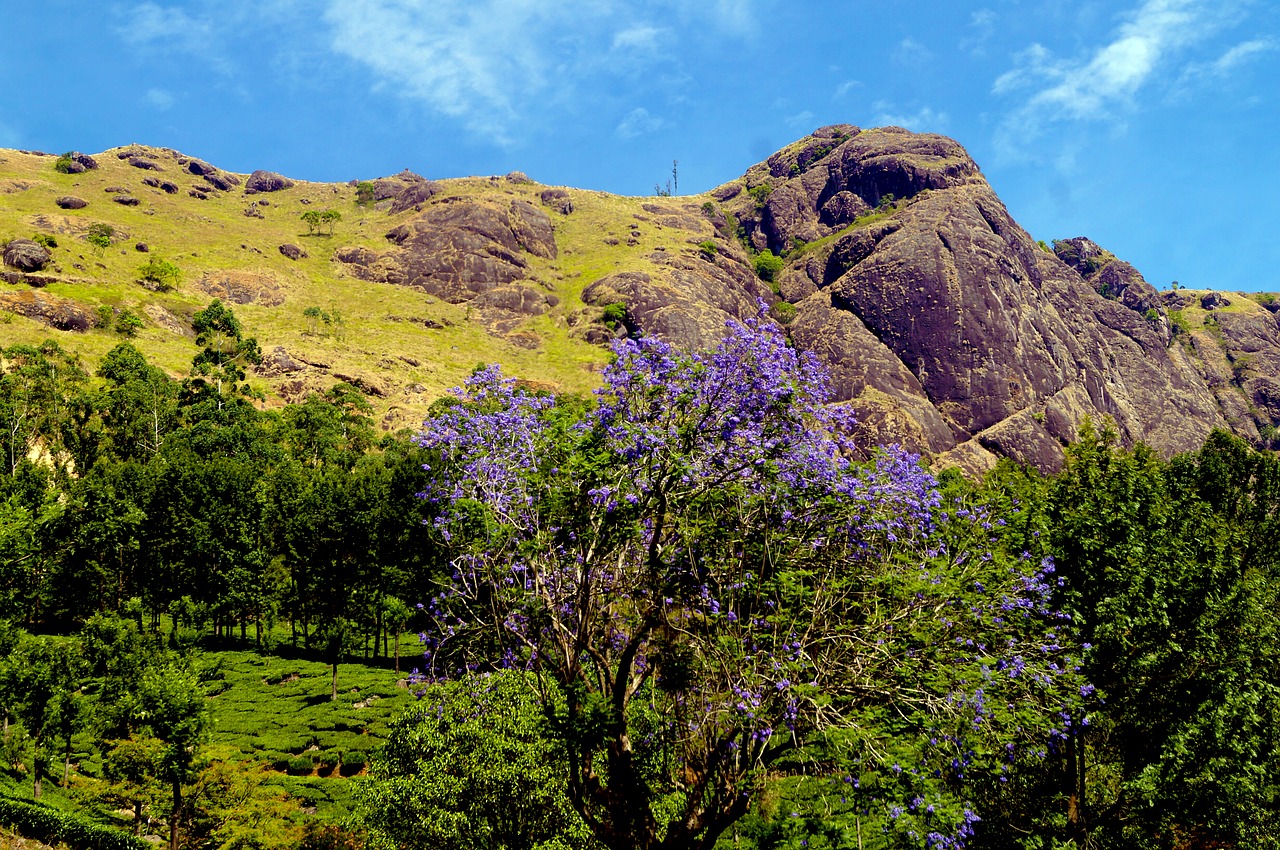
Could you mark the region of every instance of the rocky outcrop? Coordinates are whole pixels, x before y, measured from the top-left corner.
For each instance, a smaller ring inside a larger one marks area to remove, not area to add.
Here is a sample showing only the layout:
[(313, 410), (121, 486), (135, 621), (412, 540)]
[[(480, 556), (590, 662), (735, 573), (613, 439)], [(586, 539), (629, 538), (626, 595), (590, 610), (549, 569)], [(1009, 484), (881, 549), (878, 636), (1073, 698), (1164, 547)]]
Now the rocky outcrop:
[(61, 196), (55, 199), (55, 204), (62, 209), (73, 210), (85, 208), (88, 204), (87, 200), (74, 196)]
[(301, 247), (295, 244), (290, 243), (286, 243), (279, 246), (278, 250), (282, 255), (291, 260), (297, 260), (308, 257), (308, 253)]
[(47, 249), (35, 241), (26, 239), (13, 239), (5, 245), (2, 255), (4, 265), (17, 269), (25, 273), (37, 272), (43, 270), (51, 260), (51, 254)]
[(279, 174), (263, 170), (255, 170), (245, 183), (246, 193), (266, 193), (278, 191), (290, 188), (294, 185), (293, 181)]
[(6, 310), (40, 322), (52, 328), (66, 331), (85, 332), (95, 325), (92, 315), (86, 307), (73, 300), (38, 291), (22, 291), (11, 293), (0, 293), (0, 310)]
[[(634, 331), (666, 335), (686, 344), (698, 344), (717, 332), (708, 317), (753, 312), (755, 299), (786, 298), (796, 309), (788, 331), (798, 348), (814, 352), (831, 370), (836, 397), (856, 408), (868, 443), (899, 441), (917, 450), (957, 460), (975, 472), (1002, 454), (1045, 470), (1056, 470), (1085, 417), (1112, 417), (1125, 439), (1144, 441), (1167, 453), (1196, 447), (1211, 428), (1228, 424), (1220, 404), (1179, 346), (1171, 346), (1167, 310), (1156, 292), (1130, 267), (1083, 239), (1062, 242), (1074, 265), (1040, 248), (1012, 219), (963, 148), (951, 139), (890, 128), (866, 131), (841, 125), (822, 129), (749, 170), (741, 180), (711, 193), (737, 221), (749, 246), (786, 256), (776, 295), (758, 281), (716, 281), (705, 266), (657, 283), (647, 274), (614, 274), (593, 283), (582, 295), (587, 303), (624, 302)], [(746, 259), (727, 248), (721, 264), (733, 258)]]

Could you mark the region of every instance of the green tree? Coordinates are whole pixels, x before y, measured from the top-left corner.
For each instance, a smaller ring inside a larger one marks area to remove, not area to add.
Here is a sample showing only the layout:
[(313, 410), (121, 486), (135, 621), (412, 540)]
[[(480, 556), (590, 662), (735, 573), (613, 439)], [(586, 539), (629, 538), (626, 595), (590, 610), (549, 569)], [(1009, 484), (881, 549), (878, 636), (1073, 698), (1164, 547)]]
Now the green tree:
[(158, 256), (152, 256), (138, 270), (139, 278), (146, 283), (150, 284), (156, 291), (167, 292), (175, 289), (181, 280), (181, 269), (175, 264)]
[(163, 753), (163, 744), (155, 738), (141, 736), (132, 738), (104, 741), (103, 776), (109, 784), (102, 794), (103, 801), (113, 806), (125, 808), (132, 812), (134, 836), (140, 834), (145, 814), (159, 799), (164, 789), (157, 780), (156, 769)]
[(245, 378), (244, 365), (262, 363), (261, 351), (255, 338), (245, 336), (241, 323), (230, 308), (215, 299), (210, 305), (194, 315), (192, 325), (196, 335), (196, 344), (203, 348), (193, 360), (191, 388), (198, 396), (212, 382), (218, 409), (223, 407), (224, 384), (243, 395), (249, 392), (248, 386), (237, 386)]
[(420, 705), (394, 721), (384, 747), (376, 754), (360, 796), (359, 817), (375, 847), (431, 846), (445, 850), (500, 850), (560, 850), (598, 846), (564, 793), (569, 773), (564, 754), (545, 733), (545, 721), (532, 678), (515, 671), (472, 677), (426, 687)]

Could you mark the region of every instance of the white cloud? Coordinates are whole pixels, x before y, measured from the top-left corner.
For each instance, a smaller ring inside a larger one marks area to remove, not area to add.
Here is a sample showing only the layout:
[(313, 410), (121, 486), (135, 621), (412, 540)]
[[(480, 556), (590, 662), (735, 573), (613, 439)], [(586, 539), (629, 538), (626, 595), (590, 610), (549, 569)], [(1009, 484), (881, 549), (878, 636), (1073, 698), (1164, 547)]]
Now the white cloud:
[(1188, 64), (1179, 81), (1179, 87), (1209, 79), (1223, 79), (1229, 77), (1243, 66), (1262, 54), (1278, 49), (1277, 42), (1269, 37), (1246, 41), (1231, 47), (1213, 61)]
[(663, 128), (666, 124), (662, 119), (652, 115), (644, 107), (637, 107), (629, 112), (617, 126), (615, 130), (616, 135), (624, 139), (631, 139), (643, 135), (655, 132)]
[(656, 51), (663, 29), (646, 25), (636, 25), (620, 31), (614, 35), (612, 42), (612, 49), (616, 50), (646, 52)]
[(984, 56), (986, 52), (986, 46), (996, 32), (996, 26), (999, 16), (992, 9), (982, 8), (971, 13), (967, 29), (968, 33), (960, 42), (960, 47), (975, 56)]
[(162, 89), (152, 88), (145, 93), (144, 100), (151, 106), (161, 111), (169, 109), (175, 101), (174, 97), (169, 91)]
[(193, 17), (182, 8), (161, 6), (153, 2), (145, 2), (123, 10), (118, 31), (125, 41), (136, 46), (153, 45), (166, 49), (187, 51), (207, 43), (212, 31), (212, 24), (208, 18)]
[(1103, 45), (1085, 56), (1062, 59), (1038, 43), (1016, 54), (1013, 68), (996, 79), (991, 90), (998, 95), (1019, 95), (1025, 98), (1000, 126), (996, 145), (1006, 154), (1015, 154), (1041, 136), (1050, 124), (1067, 120), (1118, 120), (1134, 106), (1135, 98), (1145, 86), (1170, 80), (1171, 66), (1179, 53), (1210, 36), (1225, 20), (1223, 7), (1204, 0), (1145, 0)]
[(788, 127), (808, 130), (813, 129), (813, 124), (815, 116), (813, 112), (806, 110), (799, 113), (789, 116), (784, 119)]
[(844, 81), (837, 85), (832, 95), (833, 99), (839, 99), (844, 97), (853, 89), (862, 87), (863, 83), (857, 80), (852, 79)]
[(892, 60), (898, 64), (913, 67), (918, 67), (927, 63), (932, 59), (933, 55), (931, 51), (921, 43), (912, 38), (908, 37), (899, 42), (892, 55)]
[(944, 132), (948, 124), (948, 115), (944, 112), (939, 112), (925, 105), (912, 113), (895, 112), (888, 101), (876, 101), (872, 108), (878, 111), (872, 122), (873, 126), (899, 126), (917, 132)]
[(757, 0), (657, 0), (639, 5), (629, 0), (441, 0), (325, 0), (323, 18), (331, 31), (331, 48), (371, 69), (377, 90), (422, 103), (435, 112), (455, 118), (474, 133), (502, 143), (522, 135), (519, 128), (558, 110), (580, 109), (593, 98), (617, 101), (608, 83), (624, 76), (642, 78), (647, 87), (665, 89), (673, 97), (685, 80), (679, 57), (692, 38), (722, 39), (751, 33), (755, 25)]

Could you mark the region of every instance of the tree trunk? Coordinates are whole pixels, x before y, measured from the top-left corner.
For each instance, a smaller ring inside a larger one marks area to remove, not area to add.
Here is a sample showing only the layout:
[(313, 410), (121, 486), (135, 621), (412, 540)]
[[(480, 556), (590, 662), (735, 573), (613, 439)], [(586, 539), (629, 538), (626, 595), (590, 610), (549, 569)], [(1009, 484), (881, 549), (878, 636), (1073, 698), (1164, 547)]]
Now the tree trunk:
[(173, 805), (170, 820), (170, 850), (178, 850), (179, 822), (182, 806), (182, 794), (181, 783), (178, 779), (173, 782)]
[(336, 701), (338, 693), (338, 662), (334, 661), (332, 664), (332, 678), (331, 701)]
[(141, 799), (136, 799), (134, 806), (134, 835), (138, 837), (141, 833), (141, 825), (143, 810), (143, 803)]
[(400, 673), (399, 659), (400, 661), (400, 634), (398, 630), (395, 636), (395, 672), (398, 677)]
[(69, 768), (72, 745), (72, 740), (69, 734), (66, 743), (66, 748), (64, 754), (64, 775), (62, 781), (62, 788), (68, 787), (69, 775)]

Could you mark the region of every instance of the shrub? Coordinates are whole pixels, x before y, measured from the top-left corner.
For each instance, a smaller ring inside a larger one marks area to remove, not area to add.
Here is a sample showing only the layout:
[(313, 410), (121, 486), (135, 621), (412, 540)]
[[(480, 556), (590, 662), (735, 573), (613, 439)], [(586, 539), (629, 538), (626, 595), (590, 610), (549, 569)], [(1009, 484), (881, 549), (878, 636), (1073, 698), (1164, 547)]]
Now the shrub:
[(710, 240), (706, 240), (698, 244), (699, 252), (708, 260), (713, 260), (718, 252), (718, 247), (714, 241)]
[(140, 330), (145, 326), (140, 317), (128, 309), (124, 309), (116, 319), (115, 324), (115, 331), (119, 334), (129, 337), (133, 337)]
[(358, 773), (365, 767), (368, 762), (367, 754), (363, 751), (359, 750), (350, 750), (342, 754), (341, 764), (343, 773), (348, 775)]
[(773, 254), (769, 249), (765, 249), (754, 258), (753, 263), (756, 274), (764, 281), (772, 283), (776, 281), (783, 268), (783, 262), (781, 258)]
[(797, 309), (794, 304), (786, 301), (777, 301), (770, 309), (770, 313), (775, 320), (783, 325), (789, 325), (795, 318), (797, 314)]
[(292, 775), (308, 775), (314, 770), (314, 763), (310, 754), (305, 754), (289, 759), (288, 764), (288, 773)]
[(340, 762), (339, 753), (332, 751), (325, 751), (317, 756), (316, 763), (323, 774), (327, 774), (331, 773), (338, 768)]
[(150, 850), (150, 844), (125, 832), (91, 823), (69, 814), (57, 811), (38, 804), (4, 798), (0, 798), (0, 822), (12, 826), (24, 836), (48, 843), (63, 843), (79, 850)]
[(375, 203), (375, 188), (373, 183), (369, 181), (362, 181), (357, 184), (356, 189), (356, 205), (365, 206)]
[(162, 292), (174, 289), (180, 281), (182, 271), (175, 264), (159, 257), (152, 257), (148, 262), (139, 267), (139, 275), (142, 281), (153, 284), (155, 289)]
[(54, 167), (57, 172), (66, 174), (71, 172), (71, 164), (73, 160), (72, 152), (66, 152), (57, 158)]
[(627, 305), (622, 302), (616, 302), (605, 306), (602, 315), (602, 320), (606, 327), (612, 330), (616, 328), (618, 324), (625, 322), (626, 317)]
[(53, 235), (44, 233), (37, 233), (32, 238), (34, 241), (47, 249), (52, 249), (57, 247), (57, 243), (56, 239)]
[(114, 229), (111, 225), (102, 223), (96, 223), (89, 226), (86, 236), (86, 241), (100, 252), (110, 246), (114, 233)]
[(710, 218), (714, 218), (716, 211), (716, 207), (714, 203), (710, 201), (707, 201), (702, 204), (701, 209), (704, 215)]
[(748, 190), (748, 194), (753, 198), (757, 210), (763, 209), (773, 189), (772, 184), (766, 181)]

